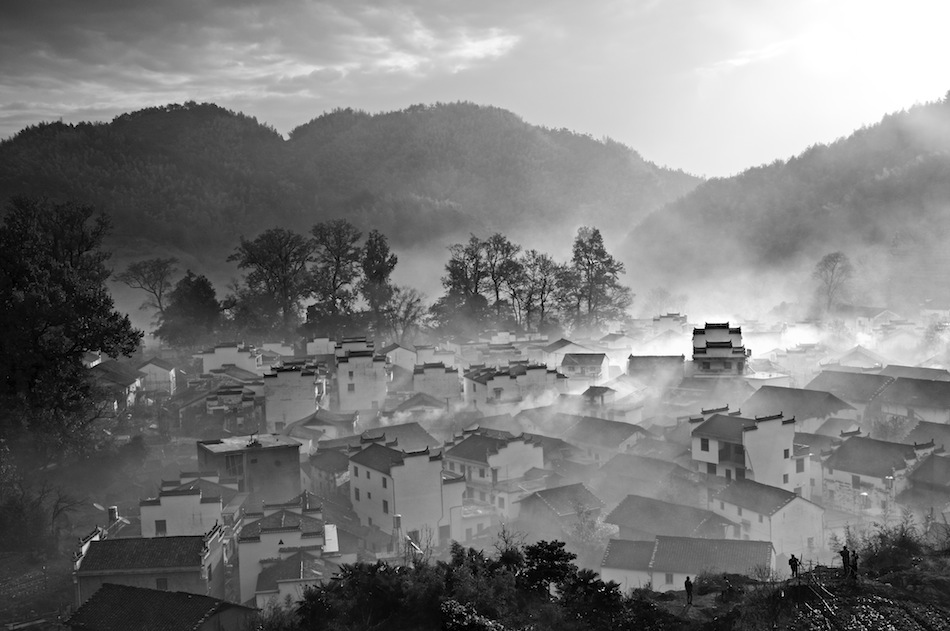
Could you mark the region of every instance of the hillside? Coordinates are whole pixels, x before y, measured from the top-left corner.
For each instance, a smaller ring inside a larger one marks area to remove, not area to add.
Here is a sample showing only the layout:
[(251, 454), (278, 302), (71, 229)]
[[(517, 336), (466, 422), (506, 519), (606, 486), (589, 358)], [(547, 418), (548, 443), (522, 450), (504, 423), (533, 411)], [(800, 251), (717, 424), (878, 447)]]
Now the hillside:
[[(885, 116), (882, 121), (828, 145), (815, 145), (794, 158), (750, 169), (734, 177), (708, 180), (689, 194), (652, 213), (630, 233), (624, 244), (634, 264), (652, 271), (656, 282), (688, 276), (700, 282), (751, 268), (762, 273), (811, 266), (825, 253), (842, 250), (854, 260), (868, 259), (878, 284), (914, 281), (918, 286), (935, 280), (934, 268), (947, 263), (943, 254), (950, 237), (950, 96), (944, 100)], [(879, 295), (867, 298), (880, 300), (905, 299), (890, 286)]]
[(514, 235), (552, 231), (567, 240), (579, 224), (588, 223), (619, 233), (652, 210), (686, 193), (700, 181), (681, 172), (658, 168), (625, 146), (568, 131), (536, 127), (505, 110), (466, 103), (414, 106), (402, 111), (371, 115), (351, 110), (329, 112), (293, 130), (288, 140), (255, 119), (208, 104), (189, 103), (147, 109), (117, 117), (111, 123), (67, 125), (53, 122), (30, 127), (0, 144), (0, 201), (18, 193), (90, 202), (111, 215), (115, 228), (113, 243), (121, 257), (166, 252), (212, 265), (232, 250), (240, 234), (250, 236), (275, 225), (306, 232), (316, 222), (344, 215), (360, 229), (379, 228), (397, 248), (436, 247), (440, 250), (472, 231), (502, 230)]

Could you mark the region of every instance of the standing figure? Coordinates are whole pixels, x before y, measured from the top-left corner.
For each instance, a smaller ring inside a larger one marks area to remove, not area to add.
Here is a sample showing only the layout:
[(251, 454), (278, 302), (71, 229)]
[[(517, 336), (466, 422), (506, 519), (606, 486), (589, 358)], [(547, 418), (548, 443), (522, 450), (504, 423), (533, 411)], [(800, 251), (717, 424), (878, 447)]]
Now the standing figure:
[(792, 578), (797, 578), (798, 576), (800, 561), (793, 553), (788, 561), (791, 571)]
[(846, 544), (839, 553), (842, 559), (843, 575), (845, 577), (849, 576), (849, 571), (851, 564), (851, 559), (849, 551)]
[(857, 580), (858, 570), (858, 555), (856, 551), (852, 551), (850, 559), (850, 573), (853, 580)]
[(693, 584), (688, 575), (685, 580), (686, 602), (687, 606), (692, 604), (692, 596)]

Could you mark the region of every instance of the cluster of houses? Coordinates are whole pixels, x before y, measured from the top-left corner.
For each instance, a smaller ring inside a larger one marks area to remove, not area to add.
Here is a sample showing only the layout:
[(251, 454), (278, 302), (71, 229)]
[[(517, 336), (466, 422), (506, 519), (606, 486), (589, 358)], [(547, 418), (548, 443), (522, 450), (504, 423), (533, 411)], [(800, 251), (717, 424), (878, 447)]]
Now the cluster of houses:
[(863, 346), (833, 355), (814, 343), (754, 356), (745, 341), (773, 336), (754, 325), (751, 337), (729, 322), (690, 326), (681, 314), (665, 314), (636, 332), (611, 334), (596, 340), (547, 340), (540, 336), (498, 333), (431, 346), (376, 346), (370, 338), (314, 339), (298, 346), (222, 344), (196, 354), (197, 367), (185, 372), (158, 358), (131, 368), (111, 360), (90, 362), (90, 369), (117, 393), (116, 411), (143, 399), (161, 406), (168, 432), (196, 436), (196, 470), (162, 482), (153, 495), (141, 500), (138, 515), (118, 516), (83, 539), (75, 558), (77, 616), (103, 608), (97, 596), (135, 601), (128, 589), (201, 595), (228, 617), (297, 601), (307, 586), (330, 580), (341, 564), (379, 559), (402, 564), (447, 550), (452, 541), (487, 549), (501, 526), (526, 534), (527, 540), (562, 539), (571, 547), (578, 532), (608, 532), (594, 558), (586, 547), (580, 559), (625, 588), (681, 589), (685, 576), (707, 571), (748, 573), (781, 571), (790, 555), (813, 562), (830, 560), (833, 534), (845, 525), (893, 518), (905, 509), (944, 514), (950, 501), (950, 458), (943, 450), (950, 437), (950, 371), (891, 364)]

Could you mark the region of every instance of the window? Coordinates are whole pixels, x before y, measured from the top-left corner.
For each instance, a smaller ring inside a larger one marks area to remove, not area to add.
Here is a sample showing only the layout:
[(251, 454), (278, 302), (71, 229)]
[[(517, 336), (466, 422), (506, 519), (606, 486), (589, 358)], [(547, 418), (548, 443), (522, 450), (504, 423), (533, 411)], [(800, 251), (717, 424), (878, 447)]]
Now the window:
[(383, 489), (388, 488), (388, 480), (384, 475), (382, 478), (382, 487), (385, 488)]
[(814, 548), (814, 537), (808, 537), (807, 542), (807, 547), (810, 549)]
[(724, 510), (724, 502), (722, 501), (720, 501), (720, 510)]
[(232, 477), (243, 478), (244, 464), (244, 458), (243, 454), (227, 454), (225, 457), (225, 467), (227, 471), (227, 476)]
[(250, 464), (257, 464), (258, 460), (257, 458), (254, 458), (250, 459)]
[(477, 526), (477, 531), (476, 529), (477, 534), (481, 534), (483, 532), (484, 528), (484, 524), (482, 523), (478, 523)]
[(493, 395), (495, 399), (499, 399), (501, 398), (503, 393), (503, 389), (501, 388), (494, 388), (493, 391)]
[(817, 484), (815, 484), (815, 479), (813, 478), (811, 479), (810, 480), (810, 486), (813, 487)]
[(366, 495), (368, 500), (371, 500), (372, 498), (371, 492), (368, 491)]
[(739, 480), (744, 480), (745, 478), (745, 470), (743, 469), (737, 469), (736, 472), (736, 479)]
[(358, 467), (354, 465), (353, 469), (353, 473), (354, 477), (358, 477), (359, 475), (359, 471)]
[(466, 528), (465, 532), (465, 536), (466, 540), (470, 540), (472, 537), (472, 529), (470, 528)]
[(349, 379), (353, 379), (354, 375), (354, 371), (350, 370), (352, 371), (348, 371), (348, 377)]
[(800, 487), (796, 487), (793, 492), (797, 495), (800, 496), (802, 496), (802, 487), (798, 486)]
[(709, 439), (707, 438), (701, 438), (700, 441), (700, 447), (701, 451), (709, 452)]
[(710, 370), (710, 362), (706, 361), (708, 362), (702, 362), (702, 369), (705, 370)]
[(347, 391), (350, 392), (355, 392), (355, 384), (351, 383), (350, 383), (348, 384), (347, 385)]
[(764, 522), (764, 518), (763, 515), (759, 515), (758, 517), (758, 521), (759, 523), (763, 523)]
[(382, 501), (383, 513), (388, 514), (389, 512), (389, 507), (387, 499)]
[(168, 578), (156, 578), (156, 590), (168, 591)]
[(365, 474), (366, 479), (370, 479), (371, 475), (369, 470), (367, 470), (366, 469)]
[(484, 467), (480, 467), (479, 470), (479, 477), (481, 478), (485, 478), (486, 476), (486, 471)]
[(450, 462), (447, 463), (448, 469), (450, 471), (454, 471), (454, 463), (450, 461)]
[(732, 366), (732, 362), (727, 360), (723, 362), (723, 365), (724, 369), (729, 370), (731, 370)]
[(155, 536), (167, 536), (167, 525), (166, 520), (155, 520)]
[(665, 584), (669, 585), (674, 583), (673, 582), (673, 573), (665, 573)]
[(505, 500), (503, 497), (499, 497), (498, 500), (498, 505), (500, 509), (504, 509), (505, 507)]
[(799, 458), (801, 459), (796, 460), (796, 473), (803, 473), (805, 469), (805, 461), (803, 458)]
[(372, 517), (368, 517), (368, 524), (370, 527), (373, 526), (373, 522)]
[(860, 487), (861, 483), (861, 480), (860, 475), (852, 475), (852, 481), (851, 483), (853, 487)]
[(788, 484), (789, 482), (789, 474), (783, 474), (783, 484)]
[(738, 516), (742, 516), (743, 512), (741, 507), (737, 507), (737, 514)]
[(360, 491), (359, 489), (354, 487), (354, 497), (355, 501), (360, 501)]
[(784, 458), (786, 459), (790, 458), (790, 450), (788, 449), (784, 449), (783, 455), (784, 453)]
[(725, 472), (725, 476), (727, 480), (731, 480), (732, 478), (732, 472), (730, 469), (726, 469)]
[(716, 464), (712, 463), (707, 463), (707, 474), (712, 475), (716, 475), (717, 471), (717, 467)]

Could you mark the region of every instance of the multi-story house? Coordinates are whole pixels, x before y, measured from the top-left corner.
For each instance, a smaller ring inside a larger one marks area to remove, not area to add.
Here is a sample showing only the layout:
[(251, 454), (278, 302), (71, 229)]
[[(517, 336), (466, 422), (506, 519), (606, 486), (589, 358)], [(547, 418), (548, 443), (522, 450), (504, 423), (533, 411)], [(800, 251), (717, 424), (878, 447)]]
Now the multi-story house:
[(920, 420), (945, 424), (950, 423), (950, 382), (925, 379), (913, 379), (900, 377), (885, 386), (875, 400), (879, 405), (881, 414), (886, 417), (903, 417), (909, 421)]
[(738, 524), (734, 530), (733, 537), (748, 540), (770, 541), (778, 555), (813, 556), (824, 548), (824, 508), (794, 493), (772, 486), (749, 480), (735, 480), (710, 498), (709, 510)]
[(447, 406), (458, 401), (462, 398), (459, 370), (453, 367), (448, 367), (439, 362), (416, 365), (413, 369), (412, 375), (411, 390), (416, 393), (424, 393), (442, 402)]
[(761, 387), (741, 405), (742, 412), (751, 418), (782, 414), (787, 418), (794, 417), (799, 431), (806, 433), (816, 433), (819, 427), (830, 418), (856, 419), (858, 413), (855, 408), (831, 393), (817, 390), (766, 385)]
[(895, 498), (909, 487), (908, 475), (921, 460), (934, 451), (935, 445), (932, 441), (924, 444), (904, 444), (858, 436), (850, 436), (839, 445), (824, 461), (824, 481), (823, 498), (826, 503), (842, 510), (867, 517), (879, 516), (894, 509)]
[(221, 526), (215, 526), (203, 535), (142, 538), (126, 538), (104, 539), (102, 529), (97, 528), (80, 542), (80, 549), (74, 558), (74, 579), (77, 606), (84, 602), (106, 583), (173, 591), (180, 591), (220, 598), (225, 598), (225, 577)]
[(171, 396), (176, 393), (179, 383), (180, 372), (174, 365), (167, 361), (158, 357), (154, 357), (138, 365), (138, 370), (146, 375), (142, 380), (142, 387), (147, 392), (163, 392)]
[(794, 442), (795, 430), (795, 418), (784, 418), (781, 414), (751, 419), (742, 417), (737, 414), (714, 414), (705, 420), (700, 416), (691, 420), (691, 452), (693, 461), (698, 471), (732, 480), (751, 480), (792, 491), (806, 497), (812, 496), (809, 482), (810, 462), (807, 449), (796, 450)]
[(246, 602), (256, 596), (259, 575), (272, 563), (300, 551), (311, 552), (319, 556), (324, 553), (334, 553), (340, 550), (335, 525), (324, 523), (322, 509), (316, 497), (305, 491), (288, 502), (276, 503), (264, 503), (262, 513), (246, 513), (244, 525), (238, 538), (240, 602)]
[(260, 352), (252, 347), (231, 342), (217, 345), (213, 348), (204, 350), (196, 355), (196, 359), (200, 359), (202, 363), (202, 374), (208, 374), (215, 370), (221, 369), (227, 365), (231, 365), (259, 376), (264, 372), (263, 360)]
[(373, 441), (350, 457), (350, 498), (352, 506), (363, 526), (375, 527), (392, 537), (388, 552), (399, 553), (407, 536), (417, 545), (443, 546), (453, 539), (461, 539), (463, 496), (465, 484), (463, 475), (443, 470), (442, 454), (426, 448), (420, 451), (405, 452)]
[(354, 350), (337, 359), (337, 371), (338, 409), (342, 411), (375, 411), (381, 409), (386, 399), (391, 374), (385, 356), (376, 356), (372, 350)]
[(142, 537), (198, 535), (208, 532), (217, 524), (223, 524), (223, 502), (221, 497), (203, 496), (201, 488), (197, 486), (188, 488), (160, 491), (157, 497), (139, 501)]
[(704, 328), (693, 328), (693, 371), (696, 376), (710, 376), (743, 375), (746, 368), (746, 364), (751, 352), (745, 348), (742, 341), (741, 327), (730, 327), (728, 323), (706, 323)]
[(645, 429), (636, 424), (587, 416), (575, 417), (573, 421), (560, 436), (564, 441), (577, 447), (582, 451), (584, 460), (590, 462), (603, 463), (620, 453), (628, 452), (640, 439), (650, 435)]
[(541, 469), (544, 465), (544, 451), (541, 443), (525, 435), (515, 436), (502, 432), (475, 430), (454, 441), (446, 443), (444, 462), (448, 472), (465, 475), (465, 497), (471, 501), (492, 505), (501, 517), (510, 518), (517, 516), (517, 508), (511, 504), (522, 496), (516, 482), (523, 482), (527, 472), (532, 469)]
[(566, 377), (557, 371), (549, 370), (542, 364), (513, 363), (502, 369), (473, 364), (465, 373), (463, 380), (463, 400), (467, 406), (481, 408), (492, 406), (498, 408), (520, 403), (530, 398), (541, 398), (562, 393), (566, 390)]
[(301, 489), (300, 442), (292, 438), (277, 434), (260, 434), (248, 436), (197, 441), (198, 468), (202, 471), (217, 471), (220, 475), (238, 480), (240, 490), (253, 493), (264, 501), (300, 494)]

